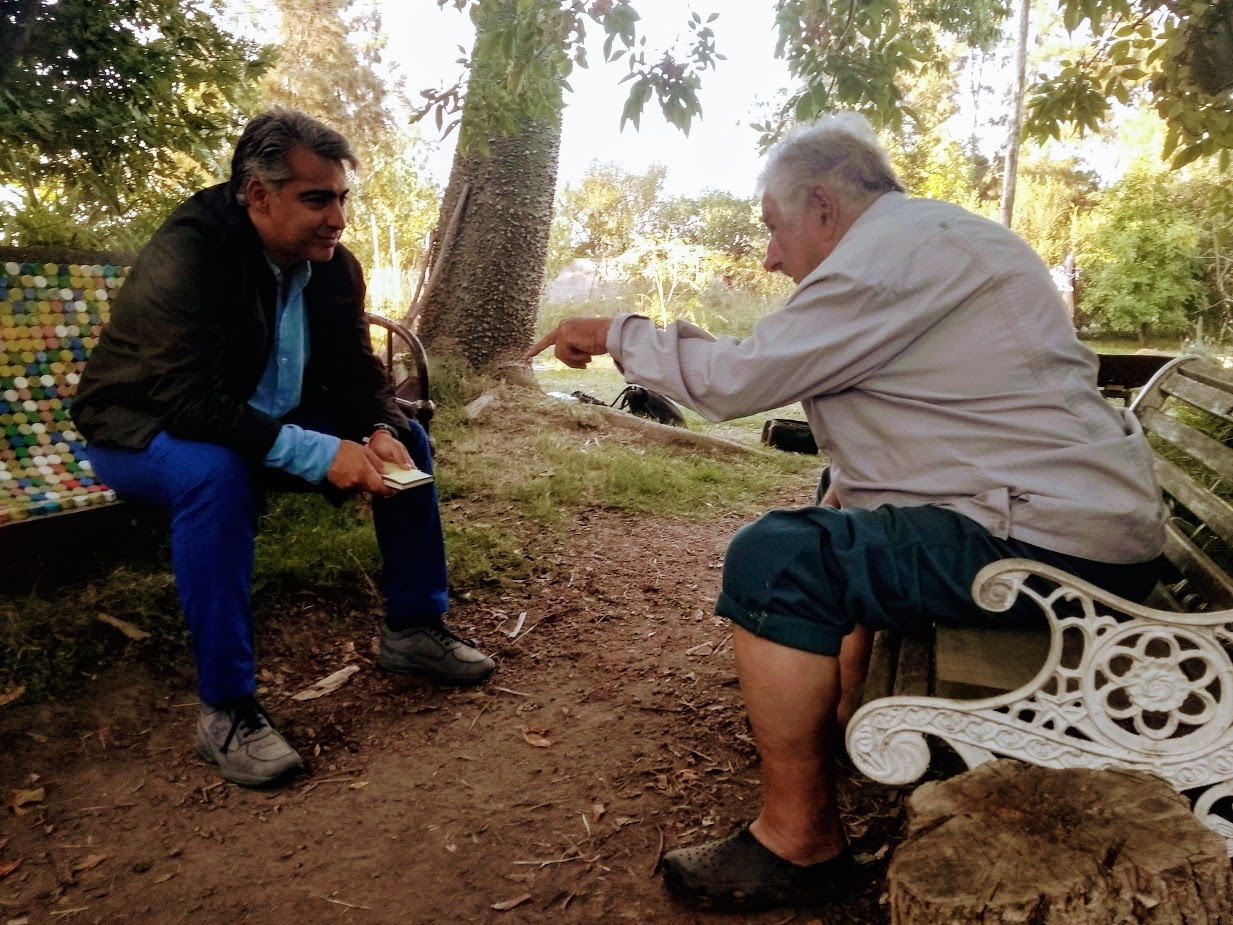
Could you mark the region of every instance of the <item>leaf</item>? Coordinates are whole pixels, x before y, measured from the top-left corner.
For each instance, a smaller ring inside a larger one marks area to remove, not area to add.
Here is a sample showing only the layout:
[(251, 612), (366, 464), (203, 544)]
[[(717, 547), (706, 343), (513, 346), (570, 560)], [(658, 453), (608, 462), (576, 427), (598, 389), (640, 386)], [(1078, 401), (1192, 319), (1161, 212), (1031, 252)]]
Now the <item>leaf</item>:
[(19, 867), (23, 861), (19, 859), (12, 861), (0, 861), (0, 879), (6, 877)]
[(12, 688), (6, 692), (0, 695), (0, 707), (6, 706), (20, 698), (26, 690), (26, 685), (19, 685)]
[(1203, 143), (1199, 143), (1188, 147), (1184, 149), (1174, 157), (1171, 163), (1171, 168), (1176, 170), (1192, 162), (1205, 153)]
[(150, 638), (150, 634), (142, 630), (131, 623), (105, 613), (96, 614), (96, 620), (118, 629), (127, 638), (134, 641), (141, 641)]
[(548, 727), (523, 727), (521, 731), (525, 741), (532, 746), (544, 748), (550, 747), (553, 743), (545, 736), (549, 729)]
[(107, 855), (97, 854), (90, 854), (74, 865), (73, 870), (76, 874), (93, 869), (107, 859)]
[(23, 815), (29, 812), (23, 808), (29, 805), (36, 803), (42, 803), (45, 799), (45, 789), (41, 787), (34, 789), (13, 791), (12, 799), (10, 804), (15, 814), (19, 815)]
[(303, 701), (316, 699), (334, 692), (360, 670), (360, 666), (354, 664), (345, 667), (320, 680), (310, 687), (292, 696), (292, 700)]
[(512, 899), (492, 904), (491, 908), (498, 911), (507, 911), (514, 908), (531, 899), (533, 894), (527, 893)]

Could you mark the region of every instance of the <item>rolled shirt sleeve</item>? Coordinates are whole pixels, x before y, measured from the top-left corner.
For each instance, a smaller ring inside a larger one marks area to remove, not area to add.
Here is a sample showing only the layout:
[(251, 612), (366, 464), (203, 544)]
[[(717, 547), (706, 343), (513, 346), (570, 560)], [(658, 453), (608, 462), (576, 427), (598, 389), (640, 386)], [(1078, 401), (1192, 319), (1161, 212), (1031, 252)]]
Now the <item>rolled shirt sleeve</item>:
[(313, 484), (318, 484), (325, 478), (342, 442), (337, 436), (307, 430), (293, 424), (283, 424), (273, 446), (265, 458), (264, 463), (267, 467), (279, 469), (304, 479)]

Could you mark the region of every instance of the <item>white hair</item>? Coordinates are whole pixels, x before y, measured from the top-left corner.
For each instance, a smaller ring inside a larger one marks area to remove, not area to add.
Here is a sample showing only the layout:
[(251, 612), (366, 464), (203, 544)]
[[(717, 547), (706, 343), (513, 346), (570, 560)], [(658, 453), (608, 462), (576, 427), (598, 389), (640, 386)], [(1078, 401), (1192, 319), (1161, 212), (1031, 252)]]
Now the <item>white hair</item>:
[(859, 206), (866, 205), (884, 192), (905, 190), (867, 119), (858, 113), (844, 112), (824, 116), (814, 123), (798, 126), (771, 148), (757, 182), (757, 194), (769, 193), (784, 210), (793, 212), (802, 207), (808, 188), (824, 182), (834, 188), (842, 199)]

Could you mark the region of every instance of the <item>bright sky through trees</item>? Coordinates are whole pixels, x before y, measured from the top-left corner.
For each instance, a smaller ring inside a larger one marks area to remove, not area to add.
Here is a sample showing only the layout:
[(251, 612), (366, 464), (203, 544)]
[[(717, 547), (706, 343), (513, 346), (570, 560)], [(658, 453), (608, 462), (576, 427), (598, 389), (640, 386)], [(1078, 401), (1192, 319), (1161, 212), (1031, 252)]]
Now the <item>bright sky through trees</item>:
[[(624, 61), (604, 64), (595, 27), (589, 41), (589, 69), (576, 69), (570, 80), (575, 93), (567, 95), (558, 184), (578, 183), (592, 161), (612, 161), (635, 173), (658, 161), (669, 167), (665, 192), (682, 196), (711, 187), (751, 195), (760, 160), (756, 147), (757, 134), (748, 126), (765, 115), (756, 109), (760, 101), (770, 102), (789, 84), (785, 65), (774, 57), (775, 34), (773, 0), (655, 0), (637, 5), (649, 49), (671, 48), (674, 38), (687, 36), (686, 21), (691, 11), (720, 14), (713, 27), (719, 52), (728, 58), (703, 76), (702, 99), (703, 115), (688, 137), (666, 123), (652, 104), (646, 108), (639, 131), (630, 126), (619, 132), (619, 118), (629, 87), (618, 83), (627, 72)], [(425, 87), (452, 84), (460, 71), (458, 45), (470, 50), (473, 34), (468, 17), (450, 6), (441, 10), (434, 0), (378, 0), (390, 42), (385, 59), (406, 77), (412, 95)], [(447, 180), (454, 139), (452, 134), (429, 161), (438, 182)], [(435, 125), (423, 125), (425, 141), (437, 138)]]

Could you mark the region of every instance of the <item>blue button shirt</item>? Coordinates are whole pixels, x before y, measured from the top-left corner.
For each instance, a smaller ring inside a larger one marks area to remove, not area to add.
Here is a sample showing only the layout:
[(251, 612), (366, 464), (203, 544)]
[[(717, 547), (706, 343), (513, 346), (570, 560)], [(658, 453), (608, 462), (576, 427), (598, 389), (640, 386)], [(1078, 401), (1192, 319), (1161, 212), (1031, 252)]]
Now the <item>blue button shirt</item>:
[[(309, 358), (310, 348), (304, 309), (303, 291), (311, 276), (311, 265), (306, 261), (292, 266), (285, 273), (266, 256), (277, 281), (274, 347), (262, 378), (248, 404), (253, 408), (280, 419), (298, 406), (302, 395), (303, 374)], [(304, 429), (296, 425), (284, 424), (264, 461), (266, 466), (283, 470), (315, 484), (323, 480), (340, 446), (340, 439), (334, 436)]]

